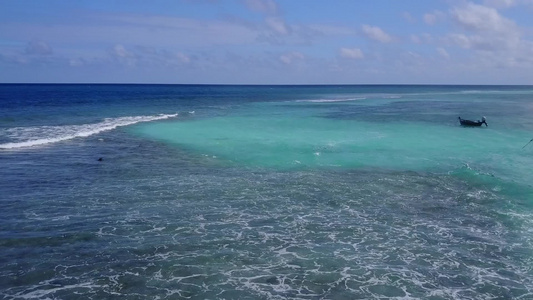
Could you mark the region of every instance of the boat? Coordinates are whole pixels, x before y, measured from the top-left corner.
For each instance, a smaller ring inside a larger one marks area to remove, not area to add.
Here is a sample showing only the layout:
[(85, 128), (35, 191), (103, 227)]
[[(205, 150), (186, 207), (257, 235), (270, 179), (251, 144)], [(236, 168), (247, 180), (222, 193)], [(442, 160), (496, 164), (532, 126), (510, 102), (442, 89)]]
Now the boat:
[(483, 116), (481, 121), (474, 121), (463, 119), (460, 117), (458, 117), (461, 126), (474, 127), (478, 127), (485, 123), (486, 128), (488, 125), (486, 122), (486, 117)]

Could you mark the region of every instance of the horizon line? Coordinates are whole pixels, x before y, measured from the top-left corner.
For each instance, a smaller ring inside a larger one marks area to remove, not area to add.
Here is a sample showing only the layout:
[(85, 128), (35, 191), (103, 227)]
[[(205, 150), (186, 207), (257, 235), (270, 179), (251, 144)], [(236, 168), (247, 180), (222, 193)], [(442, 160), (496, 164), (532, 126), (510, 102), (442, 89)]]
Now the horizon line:
[(96, 82), (92, 83), (84, 82), (65, 83), (55, 82), (0, 82), (0, 85), (159, 85), (204, 86), (523, 86), (521, 87), (533, 86), (533, 84), (471, 84), (467, 83), (463, 84), (443, 83), (321, 83), (319, 84), (303, 83), (290, 84), (292, 83), (282, 84), (278, 83), (274, 84), (260, 83), (133, 83), (135, 82), (127, 83), (114, 83)]

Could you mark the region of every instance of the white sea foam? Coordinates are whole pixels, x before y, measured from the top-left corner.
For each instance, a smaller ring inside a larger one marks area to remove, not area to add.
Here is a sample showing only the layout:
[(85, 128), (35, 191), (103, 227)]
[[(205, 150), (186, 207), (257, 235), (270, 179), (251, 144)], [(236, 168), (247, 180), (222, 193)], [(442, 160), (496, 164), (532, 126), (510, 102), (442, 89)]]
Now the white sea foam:
[(88, 137), (106, 131), (112, 130), (118, 127), (131, 125), (142, 122), (147, 122), (166, 119), (175, 117), (179, 114), (163, 114), (152, 116), (136, 116), (113, 118), (108, 118), (101, 122), (97, 123), (77, 125), (54, 126), (21, 127), (11, 128), (6, 130), (9, 138), (16, 141), (14, 142), (0, 144), (0, 149), (13, 149), (36, 146), (59, 142), (80, 137)]
[(75, 284), (59, 286), (54, 287), (48, 286), (47, 288), (43, 288), (39, 286), (34, 286), (32, 291), (31, 289), (16, 294), (17, 298), (28, 299), (35, 299), (39, 298), (44, 299), (53, 299), (48, 297), (49, 295), (53, 295), (58, 292), (68, 290), (75, 290), (79, 292), (80, 289), (89, 289), (100, 288), (102, 287), (91, 282), (85, 282), (83, 283)]
[(301, 102), (320, 103), (341, 102), (355, 101), (360, 100), (364, 100), (367, 98), (365, 97), (357, 97), (355, 98), (348, 98), (330, 99), (316, 99), (300, 100), (296, 100), (296, 102)]
[(458, 92), (460, 94), (531, 94), (533, 91), (528, 89), (529, 90), (522, 90), (518, 89), (516, 90), (466, 90)]

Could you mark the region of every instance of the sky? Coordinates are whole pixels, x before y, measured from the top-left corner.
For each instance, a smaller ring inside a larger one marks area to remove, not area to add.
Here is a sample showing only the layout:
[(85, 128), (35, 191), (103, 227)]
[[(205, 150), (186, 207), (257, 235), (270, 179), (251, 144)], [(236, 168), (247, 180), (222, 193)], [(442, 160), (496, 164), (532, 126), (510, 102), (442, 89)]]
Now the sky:
[(483, 0), (475, 1), (453, 0), (240, 0), (50, 0), (0, 0), (0, 83), (153, 83), (176, 84), (514, 84), (533, 84), (533, 0)]

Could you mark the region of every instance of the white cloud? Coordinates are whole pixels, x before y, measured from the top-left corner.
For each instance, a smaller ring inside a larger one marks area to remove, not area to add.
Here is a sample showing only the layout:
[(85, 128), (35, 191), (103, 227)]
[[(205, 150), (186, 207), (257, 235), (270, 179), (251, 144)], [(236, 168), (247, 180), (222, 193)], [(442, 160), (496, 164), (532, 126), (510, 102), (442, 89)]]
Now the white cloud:
[(277, 3), (273, 0), (246, 0), (244, 1), (246, 5), (250, 10), (258, 12), (269, 15), (277, 15), (279, 11)]
[(189, 63), (191, 62), (191, 58), (187, 55), (180, 52), (179, 52), (175, 54), (175, 57), (179, 62), (184, 63)]
[(45, 42), (43, 41), (32, 41), (27, 44), (25, 52), (26, 54), (35, 55), (51, 55), (53, 52), (52, 48)]
[(490, 7), (469, 3), (462, 7), (457, 7), (452, 10), (451, 14), (455, 21), (462, 27), (468, 30), (488, 32), (509, 33), (513, 33), (517, 30), (514, 22), (501, 16), (496, 9)]
[[(161, 67), (170, 66), (182, 66), (191, 64), (193, 60), (190, 56), (182, 52), (177, 51), (161, 50), (156, 48), (143, 46), (126, 47), (120, 44), (116, 44), (111, 51), (111, 57), (116, 61), (123, 65), (130, 67), (138, 67), (157, 66)], [(72, 66), (76, 64), (76, 61), (71, 60), (70, 65)]]
[(435, 37), (434, 37), (430, 34), (426, 33), (422, 33), (424, 34), (416, 35), (414, 34), (410, 35), (410, 40), (415, 44), (429, 44), (434, 43)]
[(471, 48), (471, 39), (467, 36), (463, 34), (450, 34), (447, 36), (447, 40), (453, 44), (457, 45), (462, 48), (468, 49)]
[(117, 44), (119, 45), (115, 45), (113, 49), (113, 54), (117, 56), (118, 57), (124, 58), (134, 56), (129, 52), (127, 51), (123, 45)]
[[(533, 42), (522, 38), (522, 30), (513, 20), (503, 17), (495, 8), (471, 3), (454, 8), (450, 11), (450, 15), (463, 31), (449, 34), (443, 40), (450, 45), (456, 45), (462, 48), (475, 51), (471, 64), (477, 68), (481, 69), (496, 68), (502, 69), (507, 68), (529, 68), (533, 67), (533, 61), (531, 58), (533, 54)], [(504, 4), (508, 5), (519, 4), (512, 1), (498, 1), (500, 6)], [(494, 0), (491, 4), (495, 5), (497, 4)], [(526, 2), (520, 2), (522, 5)]]
[(22, 65), (30, 63), (30, 59), (26, 56), (21, 55), (17, 53), (16, 54), (10, 53), (0, 53), (0, 62), (6, 62), (12, 64), (20, 64)]
[(69, 65), (72, 67), (80, 67), (84, 65), (84, 63), (83, 59), (77, 58), (73, 58), (69, 60)]
[(476, 34), (472, 35), (458, 34), (449, 34), (446, 40), (451, 43), (465, 49), (471, 49), (476, 50), (493, 52), (502, 51), (511, 51), (519, 46), (520, 42), (519, 40), (513, 40), (506, 37), (498, 36), (494, 36), (490, 37), (482, 35)]
[[(400, 28), (386, 27), (385, 23), (366, 21), (368, 25), (351, 26), (353, 20), (331, 19), (322, 15), (320, 23), (301, 19), (293, 24), (293, 12), (285, 11), (287, 18), (279, 11), (284, 8), (271, 0), (238, 0), (242, 9), (231, 11), (231, 15), (214, 14), (214, 18), (188, 16), (184, 14), (138, 14), (122, 12), (79, 12), (78, 17), (50, 22), (43, 26), (39, 20), (28, 22), (6, 20), (0, 27), (0, 36), (3, 42), (0, 46), (0, 69), (5, 66), (15, 69), (19, 67), (29, 69), (35, 66), (53, 66), (57, 69), (72, 66), (72, 72), (99, 69), (120, 71), (153, 80), (175, 80), (176, 74), (180, 74), (180, 80), (200, 82), (260, 82), (265, 78), (275, 81), (305, 80), (300, 78), (311, 78), (317, 82), (351, 81), (356, 73), (368, 81), (387, 81), (446, 80), (436, 66), (446, 67), (456, 81), (476, 79), (474, 75), (484, 76), (497, 68), (510, 67), (498, 77), (506, 78), (517, 70), (527, 75), (522, 82), (531, 81), (530, 71), (533, 66), (533, 41), (530, 34), (532, 27), (524, 27), (528, 20), (513, 14), (533, 0), (479, 0), (474, 4), (464, 0), (445, 1), (421, 13), (399, 13), (406, 21), (420, 25), (404, 24), (414, 31), (407, 33)], [(339, 67), (337, 72), (345, 72), (346, 78), (334, 77), (328, 68), (331, 64)], [(364, 52), (359, 48), (364, 37), (375, 42)], [(446, 3), (461, 3), (443, 13), (437, 9)], [(405, 43), (383, 29), (405, 34)], [(224, 4), (217, 2), (212, 12), (224, 12)], [(504, 14), (497, 9), (515, 6)], [(397, 47), (378, 44), (398, 42)], [(471, 69), (472, 73), (467, 76), (460, 70)], [(196, 1), (219, 1), (215, 0), (189, 0), (192, 6)], [(377, 70), (380, 75), (364, 77)], [(39, 41), (25, 44), (37, 36)], [(443, 25), (438, 27), (424, 26), (427, 24)], [(151, 75), (161, 74), (159, 79)], [(423, 74), (418, 77), (409, 75)]]
[(428, 14), (425, 14), (423, 18), (424, 18), (425, 23), (429, 25), (434, 25), (437, 21), (437, 16), (434, 14), (426, 13)]
[(447, 51), (443, 48), (439, 48), (441, 47), (437, 48), (437, 51), (440, 56), (446, 59), (449, 59), (450, 57), (450, 56)]
[(435, 25), (437, 22), (442, 21), (446, 19), (446, 15), (444, 12), (437, 10), (432, 11), (434, 12), (424, 14), (423, 19), (426, 24), (431, 25)]
[(340, 56), (344, 58), (356, 59), (360, 59), (364, 58), (364, 53), (358, 48), (341, 48), (340, 51)]
[(407, 22), (412, 23), (416, 23), (416, 19), (408, 12), (404, 12), (403, 11), (402, 16)]
[(292, 64), (297, 61), (303, 60), (304, 59), (304, 55), (302, 53), (298, 52), (289, 52), (291, 53), (287, 53), (280, 56), (280, 61), (286, 64)]
[(285, 21), (279, 11), (278, 4), (273, 0), (244, 0), (245, 5), (252, 11), (258, 12), (264, 15), (264, 23), (270, 32), (266, 32), (262, 33), (261, 38), (262, 40), (267, 41), (271, 43), (278, 44), (282, 43), (278, 36), (286, 36), (292, 33), (291, 27)]
[(135, 66), (137, 63), (137, 59), (136, 55), (132, 52), (127, 50), (126, 49), (123, 45), (119, 44), (118, 44), (113, 47), (113, 48), (111, 52), (112, 57), (114, 57), (119, 63), (132, 67), (130, 66)]
[(309, 29), (322, 35), (329, 36), (351, 36), (357, 34), (357, 31), (350, 27), (345, 27), (329, 25), (321, 24), (314, 24), (307, 26)]
[(267, 26), (275, 32), (282, 35), (286, 35), (290, 32), (289, 28), (282, 18), (275, 17), (269, 17), (265, 19)]
[(520, 30), (513, 21), (501, 16), (496, 9), (490, 7), (469, 3), (464, 6), (452, 9), (451, 15), (457, 24), (468, 33), (456, 33), (448, 35), (448, 41), (456, 44), (463, 48), (488, 51), (507, 50), (517, 49), (521, 43), (521, 34)]
[(516, 5), (516, 1), (514, 0), (485, 0), (484, 3), (485, 5), (494, 7), (499, 8), (505, 8), (510, 7)]
[(383, 43), (387, 43), (392, 41), (392, 40), (391, 36), (386, 33), (380, 28), (376, 26), (364, 25), (362, 27), (362, 31), (365, 36), (373, 40), (375, 40)]
[(29, 23), (21, 24), (13, 22), (4, 22), (0, 28), (0, 34), (4, 39), (19, 40), (23, 39), (30, 40), (33, 36), (37, 36), (51, 44), (65, 43), (83, 45), (87, 47), (97, 45), (112, 45), (116, 44), (131, 45), (141, 44), (167, 48), (212, 46), (221, 45), (240, 45), (254, 43), (259, 33), (257, 28), (229, 20), (198, 20), (190, 18), (172, 17), (157, 15), (116, 14), (102, 14), (81, 18), (80, 22), (71, 24), (55, 23), (48, 26), (42, 26), (38, 23)]

